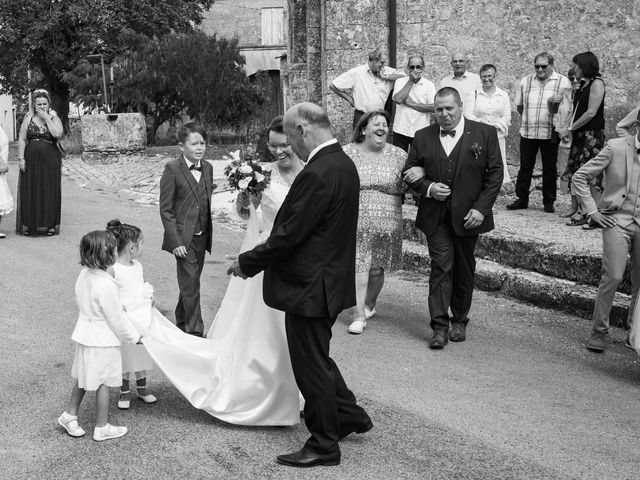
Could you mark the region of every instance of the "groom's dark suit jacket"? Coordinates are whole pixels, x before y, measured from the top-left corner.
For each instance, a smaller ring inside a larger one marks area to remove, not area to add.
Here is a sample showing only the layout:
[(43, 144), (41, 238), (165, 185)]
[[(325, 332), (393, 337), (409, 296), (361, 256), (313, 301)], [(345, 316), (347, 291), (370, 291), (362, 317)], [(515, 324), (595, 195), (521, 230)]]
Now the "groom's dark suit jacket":
[(298, 316), (335, 318), (341, 311), (355, 305), (355, 251), (359, 198), (359, 177), (354, 163), (343, 151), (340, 145), (336, 143), (322, 148), (308, 163), (294, 181), (287, 196), (276, 217), (270, 237), (262, 244), (239, 256), (239, 263), (243, 272), (251, 277), (264, 270), (263, 294), (265, 303), (271, 307)]
[[(458, 143), (460, 148), (451, 193), (450, 205), (453, 229), (458, 236), (472, 236), (492, 230), (494, 226), (492, 211), (493, 205), (502, 185), (503, 169), (500, 150), (495, 127), (466, 119), (463, 134)], [(409, 186), (421, 195), (416, 221), (416, 226), (428, 236), (435, 231), (442, 216), (442, 210), (448, 206), (444, 202), (426, 197), (429, 186), (435, 182), (443, 183), (441, 159), (444, 154), (440, 141), (440, 128), (437, 123), (416, 132), (404, 170), (417, 166), (425, 168), (425, 177)], [(469, 230), (464, 228), (464, 218), (472, 208), (483, 214), (485, 219), (479, 227)]]

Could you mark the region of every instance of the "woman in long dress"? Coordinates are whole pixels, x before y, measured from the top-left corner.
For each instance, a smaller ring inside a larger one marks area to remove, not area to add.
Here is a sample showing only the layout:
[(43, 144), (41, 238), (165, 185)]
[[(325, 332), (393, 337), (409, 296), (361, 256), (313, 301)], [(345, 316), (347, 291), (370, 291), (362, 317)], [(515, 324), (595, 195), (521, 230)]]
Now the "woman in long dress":
[(18, 152), (20, 173), (18, 183), (16, 222), (16, 232), (25, 236), (43, 234), (51, 236), (59, 233), (61, 213), (61, 155), (57, 144), (64, 132), (62, 123), (56, 112), (50, 109), (51, 101), (47, 90), (35, 90), (33, 94), (34, 110), (26, 115), (19, 132)]
[(402, 197), (405, 187), (401, 175), (407, 156), (406, 152), (400, 148), (387, 143), (389, 117), (387, 111), (374, 111), (363, 115), (354, 130), (352, 142), (344, 147), (344, 151), (355, 162), (360, 178), (360, 198), (356, 250), (356, 295), (357, 304), (352, 310), (352, 322), (347, 330), (353, 334), (361, 334), (366, 326), (367, 320), (375, 315), (377, 298), (384, 284), (384, 273), (401, 268), (402, 254)]
[[(262, 274), (245, 280), (231, 278), (220, 308), (207, 335), (207, 340), (176, 332), (172, 324), (165, 319), (155, 323), (161, 326), (156, 332), (142, 331), (145, 346), (156, 364), (183, 395), (195, 406), (226, 422), (244, 425), (293, 425), (300, 421), (300, 397), (291, 366), (285, 333), (284, 314), (265, 305), (262, 295)], [(239, 215), (247, 220), (247, 232), (240, 252), (250, 249), (268, 237), (276, 215), (294, 179), (304, 166), (293, 153), (283, 132), (281, 116), (271, 123), (269, 135), (269, 147), (277, 161), (272, 164), (270, 184), (259, 198), (240, 194), (235, 206)]]

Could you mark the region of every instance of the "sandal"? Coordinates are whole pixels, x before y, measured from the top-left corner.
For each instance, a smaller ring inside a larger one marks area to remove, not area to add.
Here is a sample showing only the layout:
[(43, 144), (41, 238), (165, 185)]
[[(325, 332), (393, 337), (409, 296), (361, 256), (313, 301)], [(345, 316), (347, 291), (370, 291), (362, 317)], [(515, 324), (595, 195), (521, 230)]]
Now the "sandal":
[(583, 225), (588, 224), (588, 218), (582, 215), (578, 218), (574, 218), (574, 217), (570, 218), (568, 222), (566, 222), (566, 225), (571, 226), (579, 226)]
[(578, 213), (577, 210), (572, 210), (570, 211), (558, 213), (560, 214), (558, 216), (561, 218), (569, 218)]

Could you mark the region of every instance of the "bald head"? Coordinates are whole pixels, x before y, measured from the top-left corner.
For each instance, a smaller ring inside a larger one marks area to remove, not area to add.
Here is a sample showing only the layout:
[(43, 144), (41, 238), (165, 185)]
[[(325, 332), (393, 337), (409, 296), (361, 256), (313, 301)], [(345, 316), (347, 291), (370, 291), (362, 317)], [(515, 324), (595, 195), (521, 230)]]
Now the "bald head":
[(333, 138), (330, 130), (331, 126), (330, 122), (326, 113), (321, 107), (313, 103), (306, 102), (292, 106), (285, 114), (283, 123), (284, 131), (291, 146), (294, 152), (301, 160), (306, 161), (311, 151), (323, 143)]
[(451, 60), (451, 65), (453, 69), (454, 76), (460, 76), (464, 74), (468, 67), (468, 57), (465, 52), (460, 51), (456, 51), (452, 53)]

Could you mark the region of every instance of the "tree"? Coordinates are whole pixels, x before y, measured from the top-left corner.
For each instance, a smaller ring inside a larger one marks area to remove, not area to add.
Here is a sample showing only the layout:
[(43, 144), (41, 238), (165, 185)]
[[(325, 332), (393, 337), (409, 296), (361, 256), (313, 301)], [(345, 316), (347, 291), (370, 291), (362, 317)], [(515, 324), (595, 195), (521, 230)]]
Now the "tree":
[[(176, 117), (181, 113), (186, 113), (204, 125), (237, 125), (247, 119), (265, 100), (263, 83), (249, 81), (243, 67), (245, 60), (239, 51), (237, 39), (228, 40), (224, 38), (210, 37), (200, 32), (186, 34), (169, 34), (160, 38), (143, 41), (139, 37), (129, 42), (137, 47), (114, 58), (113, 63), (117, 87), (118, 111), (129, 110), (144, 113), (148, 119), (148, 142), (153, 143), (157, 129), (163, 123)], [(87, 105), (98, 100), (95, 93), (100, 90), (101, 73), (87, 62), (81, 62), (67, 77), (68, 83), (79, 96), (75, 98)]]
[(34, 72), (34, 82), (48, 89), (52, 96), (53, 105), (66, 123), (68, 112), (69, 87), (63, 76), (74, 68), (80, 59), (90, 54), (102, 53), (108, 62), (117, 55), (128, 51), (131, 34), (139, 34), (151, 38), (171, 32), (190, 32), (202, 19), (202, 12), (213, 4), (213, 0), (0, 0), (0, 82), (3, 90), (13, 94), (24, 93), (25, 89), (35, 85), (28, 85), (26, 73), (29, 68)]

